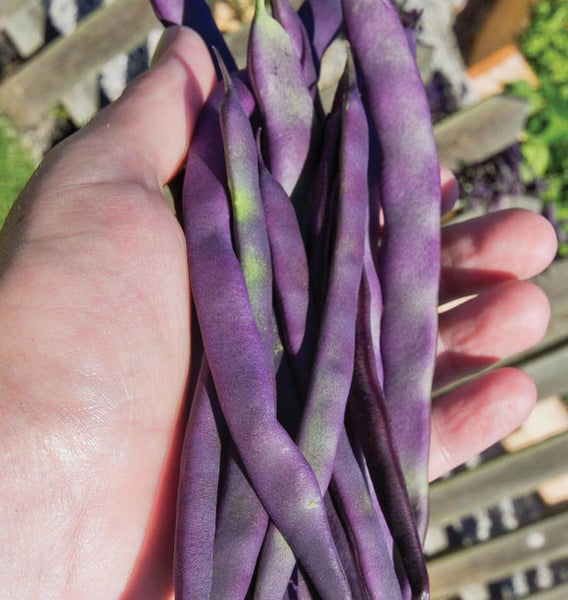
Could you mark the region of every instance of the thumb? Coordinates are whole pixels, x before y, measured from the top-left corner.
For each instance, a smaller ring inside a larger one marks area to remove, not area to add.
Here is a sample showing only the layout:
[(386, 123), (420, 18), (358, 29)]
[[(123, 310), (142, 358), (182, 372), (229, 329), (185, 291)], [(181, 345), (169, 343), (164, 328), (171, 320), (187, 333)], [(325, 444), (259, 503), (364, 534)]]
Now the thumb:
[(135, 190), (157, 193), (161, 199), (162, 186), (173, 177), (183, 163), (200, 110), (216, 81), (215, 72), (209, 53), (202, 39), (192, 30), (182, 27), (167, 29), (160, 45), (160, 55), (153, 66), (129, 85), (119, 100), (105, 108), (85, 127), (49, 152), (14, 204), (2, 229), (0, 237), (0, 275), (13, 258), (15, 247), (37, 237), (74, 230), (81, 231), (93, 226), (91, 211), (101, 212), (104, 200), (115, 209), (125, 205), (125, 198), (136, 197)]
[(75, 177), (87, 178), (90, 183), (96, 176), (106, 181), (136, 181), (148, 187), (162, 186), (174, 176), (183, 163), (198, 115), (216, 80), (214, 68), (205, 44), (195, 31), (175, 25), (165, 31), (159, 44), (153, 66), (128, 86), (120, 99), (103, 110), (82, 130), (63, 144), (57, 153), (58, 162), (64, 159), (66, 171)]

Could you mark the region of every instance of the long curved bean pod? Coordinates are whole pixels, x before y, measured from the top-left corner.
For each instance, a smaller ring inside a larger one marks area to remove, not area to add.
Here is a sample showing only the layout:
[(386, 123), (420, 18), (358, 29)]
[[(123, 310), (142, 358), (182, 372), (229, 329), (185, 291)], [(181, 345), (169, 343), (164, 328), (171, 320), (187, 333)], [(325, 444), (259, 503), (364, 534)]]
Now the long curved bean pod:
[(342, 13), (341, 0), (305, 0), (299, 10), (299, 14), (304, 24), (312, 43), (318, 63), (326, 49), (338, 32), (341, 26), (342, 20)]
[[(298, 442), (316, 473), (322, 489), (326, 488), (332, 472), (335, 453), (342, 428), (345, 408), (353, 371), (353, 355), (355, 336), (354, 321), (357, 311), (357, 298), (363, 263), (365, 220), (367, 202), (366, 185), (367, 181), (368, 135), (365, 115), (352, 69), (348, 66), (343, 82), (344, 90), (344, 101), (341, 140), (339, 152), (339, 183), (336, 238), (331, 263), (329, 290), (325, 305), (314, 369), (314, 377), (311, 384)], [(318, 433), (327, 434), (328, 444), (325, 449), (318, 438)], [(334, 404), (333, 412), (327, 404)]]
[(343, 523), (343, 527), (348, 537), (361, 583), (365, 586), (367, 597), (376, 600), (401, 600), (401, 594), (389, 547), (389, 530), (383, 528), (366, 490), (363, 475), (355, 458), (345, 431), (340, 436), (336, 457), (333, 476), (329, 488), (337, 511)]
[[(357, 571), (362, 581), (372, 593), (370, 598), (396, 600), (400, 595), (392, 560), (392, 542), (388, 528), (383, 520), (380, 507), (373, 505), (361, 471), (352, 450), (345, 431), (342, 430), (334, 463), (333, 475), (330, 485), (335, 498), (334, 504), (339, 514), (343, 515), (344, 521), (343, 527), (351, 545), (351, 551), (357, 558)], [(287, 408), (286, 422), (299, 424), (301, 412), (299, 401), (294, 395), (294, 389), (282, 399)], [(342, 562), (345, 568), (345, 563), (339, 549)], [(283, 329), (287, 328), (284, 322)]]
[(319, 599), (317, 593), (313, 591), (313, 587), (310, 588), (300, 568), (296, 566), (293, 573), (285, 594), (282, 600), (310, 600)]
[(202, 37), (213, 56), (212, 48), (216, 48), (221, 55), (225, 64), (230, 71), (236, 71), (237, 67), (233, 57), (225, 41), (214, 20), (210, 9), (205, 0), (151, 0), (155, 13), (165, 26), (174, 24), (187, 26), (195, 30)]
[(312, 98), (305, 82), (303, 72), (289, 36), (279, 23), (267, 13), (264, 0), (256, 0), (256, 10), (250, 33), (248, 71), (265, 125), (271, 173), (290, 195), (297, 183), (304, 168), (310, 149), (314, 112)]
[[(325, 598), (345, 600), (351, 596), (346, 579), (334, 546), (317, 480), (307, 462), (275, 417), (272, 365), (267, 362), (255, 322), (243, 275), (232, 245), (229, 208), (225, 197), (185, 186), (184, 191), (184, 218), (188, 249), (189, 267), (195, 304), (200, 324), (204, 346), (225, 420), (255, 491), (275, 524), (283, 534), (319, 592)], [(211, 177), (211, 166), (203, 162), (191, 166), (204, 180)]]
[[(181, 464), (181, 473), (178, 496), (178, 510), (174, 574), (177, 597), (194, 600), (207, 600), (209, 596), (213, 566), (217, 489), (219, 474), (218, 455), (220, 451), (219, 435), (215, 438), (213, 428), (215, 419), (211, 402), (213, 386), (207, 383), (211, 378), (204, 356), (203, 374), (198, 381), (191, 411), (197, 411), (195, 417), (190, 417), (188, 427), (193, 433), (187, 432)], [(224, 161), (218, 157), (223, 155), (223, 150), (218, 111), (224, 96), (223, 86), (219, 85), (214, 91), (204, 108), (193, 138), (188, 157), (185, 185), (199, 194), (216, 196), (226, 202)], [(247, 89), (239, 80), (234, 84), (247, 111), (252, 112), (254, 101)], [(211, 458), (200, 450), (201, 446), (211, 452)], [(212, 466), (210, 472), (203, 471), (206, 465)], [(194, 424), (195, 419), (199, 419), (199, 424)]]
[[(232, 204), (233, 226), (236, 250), (243, 273), (255, 320), (263, 344), (266, 361), (272, 365), (274, 352), (273, 333), (272, 287), (271, 259), (259, 182), (255, 141), (249, 120), (242, 107), (229, 75), (221, 64), (226, 94), (220, 112), (227, 176)], [(224, 492), (220, 500), (214, 552), (214, 572), (212, 590), (212, 597), (227, 600), (244, 598), (251, 582), (257, 557), (261, 548), (268, 521), (267, 514), (246, 477), (234, 446), (230, 445), (225, 473)]]
[(260, 187), (266, 220), (266, 225), (271, 251), (276, 297), (284, 322), (283, 329), (289, 351), (293, 356), (300, 352), (305, 336), (309, 297), (309, 275), (306, 254), (299, 226), (294, 208), (288, 196), (282, 187), (271, 174), (265, 165), (259, 149), (258, 158), (260, 174)]
[(369, 308), (369, 328), (371, 335), (372, 348), (376, 371), (379, 383), (382, 386), (384, 378), (382, 359), (380, 353), (380, 325), (382, 313), (382, 294), (379, 279), (375, 267), (370, 244), (370, 236), (366, 234), (364, 253), (363, 276), (366, 281), (366, 289), (364, 293), (367, 295)]
[(369, 199), (367, 233), (365, 240), (365, 248), (363, 272), (368, 284), (370, 307), (370, 328), (377, 372), (380, 385), (384, 385), (384, 375), (380, 344), (380, 327), (383, 309), (382, 291), (377, 270), (378, 256), (380, 240), (380, 223), (381, 195), (379, 175), (381, 162), (379, 143), (373, 124), (369, 119), (370, 150), (368, 176), (369, 182)]
[(267, 362), (273, 361), (274, 347), (273, 338), (272, 275), (271, 256), (264, 209), (260, 187), (256, 141), (248, 117), (240, 103), (238, 95), (228, 74), (224, 69), (223, 74), (226, 94), (220, 113), (227, 176), (233, 212), (233, 224), (236, 252), (242, 269), (254, 316), (265, 351)]
[[(302, 398), (307, 391), (315, 349), (316, 338), (315, 327), (311, 314), (310, 305), (309, 274), (306, 253), (300, 229), (292, 203), (282, 187), (269, 172), (263, 161), (259, 143), (259, 162), (261, 191), (265, 209), (267, 227), (271, 249), (277, 307), (282, 323), (282, 336), (289, 354), (289, 358)], [(299, 420), (293, 428), (298, 429)]]
[[(278, 293), (280, 306), (284, 306), (283, 332), (286, 338), (296, 338), (297, 343), (290, 345), (298, 352), (305, 333), (308, 294), (308, 277), (306, 259), (299, 228), (293, 208), (283, 189), (270, 174), (260, 157), (259, 164), (261, 172), (261, 190), (265, 205), (267, 224), (272, 250), (275, 286), (281, 288)], [(389, 550), (385, 543), (381, 544), (383, 534), (368, 496), (363, 479), (344, 432), (341, 436), (334, 466), (334, 479), (339, 499), (338, 509), (349, 516), (350, 520), (345, 526), (355, 544), (355, 550), (363, 567), (362, 581), (371, 580), (370, 586), (375, 593), (372, 598), (396, 598), (396, 592), (391, 594), (386, 585), (397, 591), (397, 583)], [(302, 409), (297, 405), (294, 416), (299, 422)], [(294, 318), (298, 306), (304, 307), (299, 318)], [(383, 586), (384, 595), (376, 593), (379, 586)], [(286, 307), (292, 311), (292, 315), (286, 318)], [(301, 364), (295, 364), (296, 370), (301, 369)], [(300, 386), (306, 388), (304, 382), (300, 380)]]
[[(340, 177), (337, 232), (331, 267), (329, 288), (322, 323), (311, 383), (298, 437), (298, 447), (314, 470), (322, 493), (325, 493), (331, 477), (352, 377), (358, 293), (363, 261), (365, 220), (367, 201), (368, 128), (366, 118), (357, 87), (351, 63), (342, 82), (344, 103), (340, 152)], [(295, 562), (293, 555), (279, 532), (271, 525), (268, 530), (259, 567), (255, 599), (282, 598)]]
[(388, 414), (386, 410), (385, 401), (377, 374), (370, 323), (371, 313), (371, 302), (369, 284), (364, 272), (361, 283), (360, 300), (356, 333), (354, 377), (349, 412), (364, 453), (377, 496), (402, 561), (412, 592), (412, 597), (422, 600), (428, 596), (428, 578), (422, 548), (413, 515), (413, 510), (408, 497)]
[(310, 211), (308, 245), (310, 279), (315, 300), (318, 306), (322, 305), (322, 300), (325, 296), (327, 289), (329, 247), (335, 200), (335, 190), (337, 166), (337, 148), (339, 143), (341, 128), (341, 110), (339, 109), (331, 112), (325, 123), (323, 138), (323, 147), (314, 182)]
[(332, 495), (328, 492), (325, 497), (325, 503), (328, 516), (336, 546), (349, 581), (354, 600), (368, 600), (369, 596), (361, 580), (359, 571), (348, 536), (344, 528), (333, 500)]
[[(392, 551), (389, 530), (372, 503), (361, 471), (353, 453), (345, 431), (342, 430), (335, 459), (331, 486), (334, 490), (335, 504), (338, 513), (343, 515), (345, 522), (344, 527), (351, 544), (351, 552), (356, 556), (358, 567), (357, 572), (363, 582), (372, 592), (371, 598), (396, 600), (400, 595), (392, 560)], [(291, 427), (296, 427), (300, 420), (301, 410), (300, 404), (295, 395), (295, 390), (288, 388), (288, 392), (282, 399), (287, 408), (286, 422), (297, 423)], [(291, 374), (286, 370), (286, 374), (292, 387)], [(283, 361), (285, 368), (287, 359), (285, 355)], [(286, 320), (283, 325), (284, 330), (287, 325)], [(274, 261), (276, 252), (272, 252)]]
[(399, 15), (407, 40), (413, 58), (416, 59), (417, 45), (417, 28), (422, 15), (422, 11), (417, 9), (405, 10), (399, 10)]
[(268, 517), (265, 510), (248, 481), (234, 445), (230, 443), (228, 450), (227, 462), (224, 471), (223, 489), (219, 499), (213, 558), (213, 572), (211, 598), (223, 598), (223, 600), (242, 600), (246, 595), (251, 582), (268, 523)]
[(439, 169), (424, 90), (402, 26), (396, 12), (388, 0), (343, 0), (343, 13), (348, 35), (362, 76), (367, 104), (379, 137), (382, 151), (381, 182), (381, 198), (385, 221), (380, 256), (380, 275), (383, 293), (384, 309), (381, 330), (381, 343), (384, 372), (384, 389), (402, 467), (421, 536), (425, 535), (428, 517), (427, 470), (429, 443), (430, 395), (434, 364), (437, 328), (437, 302), (440, 261), (440, 192)]
[(203, 358), (185, 434), (181, 462), (175, 546), (175, 570), (174, 575), (176, 598), (183, 600), (209, 600), (213, 573), (213, 552), (217, 495), (220, 465), (221, 439), (212, 404), (216, 402), (215, 392), (205, 357)]
[(292, 42), (294, 49), (302, 67), (305, 83), (310, 91), (313, 99), (317, 91), (317, 74), (313, 56), (312, 49), (309, 37), (304, 25), (298, 14), (292, 6), (289, 0), (271, 0), (271, 4), (273, 16), (282, 26), (287, 32)]

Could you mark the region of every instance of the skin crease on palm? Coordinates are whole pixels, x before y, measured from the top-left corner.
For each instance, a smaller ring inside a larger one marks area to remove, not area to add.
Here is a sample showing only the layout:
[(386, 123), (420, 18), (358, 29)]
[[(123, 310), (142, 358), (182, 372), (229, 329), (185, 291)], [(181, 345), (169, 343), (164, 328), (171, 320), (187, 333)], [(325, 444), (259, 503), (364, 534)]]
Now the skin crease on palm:
[[(189, 281), (183, 232), (162, 198), (161, 188), (182, 166), (198, 111), (215, 81), (207, 49), (192, 31), (177, 28), (167, 31), (157, 63), (90, 124), (51, 152), (19, 198), (0, 237), (0, 476), (0, 586), (4, 598), (151, 599), (170, 598), (176, 474), (181, 438), (180, 416), (190, 357)], [(554, 231), (543, 218), (516, 209), (443, 228), (441, 302), (476, 293), (478, 297), (441, 315), (435, 388), (539, 342), (547, 326), (550, 311), (545, 295), (526, 279), (540, 273), (554, 258), (556, 246)], [(527, 417), (537, 397), (534, 385), (520, 370), (499, 369), (434, 400), (430, 476), (432, 480), (509, 433)], [(457, 195), (455, 180), (443, 170), (443, 202), (449, 207)]]

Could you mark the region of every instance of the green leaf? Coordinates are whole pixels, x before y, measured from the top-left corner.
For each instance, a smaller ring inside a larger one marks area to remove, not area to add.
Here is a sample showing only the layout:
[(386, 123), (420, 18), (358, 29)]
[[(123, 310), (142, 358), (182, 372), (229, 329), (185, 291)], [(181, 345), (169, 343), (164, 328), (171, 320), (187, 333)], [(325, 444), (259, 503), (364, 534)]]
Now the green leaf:
[(523, 161), (519, 166), (519, 171), (521, 179), (523, 183), (527, 184), (535, 180), (535, 176), (532, 170), (528, 164)]
[[(561, 177), (551, 177), (547, 179), (547, 188), (543, 195), (543, 197), (545, 200), (554, 202), (558, 206), (560, 202), (564, 185), (563, 181)], [(559, 214), (559, 218), (565, 218), (560, 215)], [(563, 209), (560, 207), (559, 211)]]
[(33, 171), (36, 165), (33, 157), (11, 125), (4, 117), (0, 116), (0, 229), (11, 206)]
[(545, 175), (550, 161), (550, 152), (548, 146), (541, 140), (537, 138), (530, 139), (522, 145), (522, 154), (536, 176), (540, 178)]

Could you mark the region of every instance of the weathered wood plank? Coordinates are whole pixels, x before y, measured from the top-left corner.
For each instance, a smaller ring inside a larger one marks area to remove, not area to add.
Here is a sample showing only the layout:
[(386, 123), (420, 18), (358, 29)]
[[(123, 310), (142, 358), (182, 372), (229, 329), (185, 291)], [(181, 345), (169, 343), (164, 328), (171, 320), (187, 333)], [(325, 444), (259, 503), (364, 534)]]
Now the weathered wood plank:
[(534, 279), (535, 283), (541, 287), (545, 292), (549, 300), (551, 307), (551, 318), (550, 325), (544, 339), (535, 349), (538, 350), (557, 343), (562, 340), (568, 339), (568, 259), (563, 259), (555, 262), (542, 274)]
[(439, 158), (441, 163), (451, 169), (457, 170), (463, 166), (477, 163), (503, 150), (513, 144), (524, 127), (528, 112), (528, 103), (521, 99), (507, 96), (494, 96), (471, 107), (454, 114), (437, 124), (434, 128), (434, 132)]
[(433, 600), (447, 597), (458, 592), (460, 588), (469, 584), (492, 581), (516, 571), (525, 569), (543, 561), (555, 560), (568, 555), (568, 512), (565, 512), (467, 549), (436, 558), (428, 562), (428, 566)]
[(157, 26), (157, 20), (147, 0), (118, 0), (95, 11), (80, 23), (76, 31), (67, 37), (58, 39), (42, 51), (37, 57), (30, 61), (0, 85), (0, 106), (17, 127), (23, 127), (31, 125), (39, 120), (44, 112), (58, 102), (61, 96), (90, 73), (99, 68), (118, 53), (131, 50), (143, 41), (151, 29)]
[(500, 48), (514, 41), (528, 23), (530, 8), (535, 0), (498, 0), (490, 12), (483, 26), (476, 37), (468, 60), (469, 64), (474, 64)]
[(435, 49), (433, 45), (422, 43), (418, 40), (417, 45), (416, 61), (423, 83), (428, 84), (431, 80), (435, 70), (435, 66), (433, 60), (435, 53)]
[(561, 584), (552, 588), (526, 597), (526, 600), (566, 600), (568, 597), (568, 581), (567, 583)]
[(233, 33), (225, 35), (225, 40), (239, 68), (242, 69), (246, 67), (246, 60), (248, 41), (250, 30), (250, 23), (245, 23), (239, 30)]
[(97, 112), (99, 108), (99, 93), (97, 72), (92, 72), (76, 84), (69, 90), (61, 96), (61, 102), (73, 123), (80, 127), (89, 121)]
[(2, 28), (6, 19), (7, 19), (23, 6), (28, 0), (2, 0), (0, 3), (0, 28)]
[(9, 16), (4, 23), (4, 29), (14, 45), (18, 53), (21, 58), (27, 58), (37, 51), (44, 44), (45, 36), (46, 8), (42, 0), (28, 0)]
[(440, 526), (446, 524), (459, 517), (470, 514), (476, 509), (491, 506), (505, 497), (515, 497), (536, 489), (540, 483), (568, 472), (568, 464), (564, 457), (568, 457), (568, 433), (564, 433), (520, 451), (505, 455), (482, 465), (474, 470), (465, 472), (432, 485), (430, 489), (431, 508), (430, 521), (432, 526)]
[(561, 397), (554, 395), (540, 400), (536, 405), (527, 419), (523, 422), (521, 426), (502, 440), (503, 447), (508, 453), (516, 452), (528, 448), (553, 437), (568, 432), (568, 407)]
[(545, 482), (538, 487), (537, 491), (541, 499), (549, 506), (553, 506), (568, 502), (568, 473), (565, 474)]
[(501, 48), (467, 70), (473, 90), (481, 100), (503, 92), (507, 83), (518, 81), (526, 81), (536, 88), (538, 84), (538, 78), (525, 57), (515, 44), (511, 43)]
[(536, 384), (539, 398), (544, 398), (554, 395), (563, 395), (568, 393), (568, 341), (551, 350), (548, 350), (541, 354), (518, 363), (516, 365), (528, 374)]

